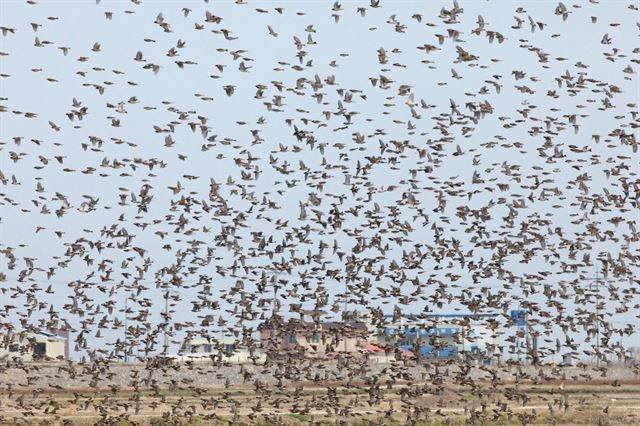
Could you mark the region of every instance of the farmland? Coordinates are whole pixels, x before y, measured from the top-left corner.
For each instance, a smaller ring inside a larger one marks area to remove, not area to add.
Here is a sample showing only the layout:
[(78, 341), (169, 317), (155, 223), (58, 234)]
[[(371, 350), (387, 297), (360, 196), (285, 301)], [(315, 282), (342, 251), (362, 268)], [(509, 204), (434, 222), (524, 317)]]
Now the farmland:
[(85, 380), (97, 376), (78, 369), (73, 383), (64, 369), (66, 365), (52, 366), (36, 366), (38, 377), (30, 375), (22, 369), (5, 369), (1, 374), (0, 413), (5, 424), (166, 424), (337, 424), (417, 424), (424, 425), (465, 424), (470, 421), (481, 424), (638, 424), (640, 420), (640, 377), (632, 369), (611, 368), (605, 377), (598, 377), (596, 368), (565, 368), (560, 378), (554, 378), (557, 369), (547, 368), (544, 377), (529, 377), (526, 368), (500, 369), (500, 376), (489, 381), (480, 368), (474, 368), (462, 379), (463, 371), (454, 366), (426, 368), (422, 366), (409, 367), (410, 376), (394, 377), (391, 366), (371, 366), (365, 378), (359, 378), (348, 368), (341, 373), (336, 365), (305, 366), (317, 378), (321, 370), (325, 376), (314, 381), (302, 376), (285, 375), (279, 382), (273, 368), (253, 366), (184, 366), (153, 378), (143, 376), (147, 369), (140, 365), (112, 365), (99, 383)]

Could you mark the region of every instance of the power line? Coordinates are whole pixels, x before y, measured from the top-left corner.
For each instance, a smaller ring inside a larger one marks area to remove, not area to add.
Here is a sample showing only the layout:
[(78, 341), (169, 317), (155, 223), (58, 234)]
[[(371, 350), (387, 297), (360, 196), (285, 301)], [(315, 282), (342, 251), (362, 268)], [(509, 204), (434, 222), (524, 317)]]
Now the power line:
[[(115, 283), (115, 280), (105, 281), (107, 282), (93, 283), (84, 280), (74, 279), (35, 279), (28, 277), (25, 279), (19, 279), (19, 277), (14, 276), (12, 277), (5, 277), (4, 281), (11, 281), (19, 283), (53, 284), (69, 284), (73, 283), (96, 284)], [(147, 281), (149, 280), (142, 281), (133, 279), (136, 283), (144, 285), (157, 284), (162, 283), (158, 281)], [(209, 280), (218, 281), (238, 279), (233, 277), (226, 277), (212, 278), (208, 277)], [(181, 283), (204, 283), (200, 280), (192, 279), (180, 280)]]

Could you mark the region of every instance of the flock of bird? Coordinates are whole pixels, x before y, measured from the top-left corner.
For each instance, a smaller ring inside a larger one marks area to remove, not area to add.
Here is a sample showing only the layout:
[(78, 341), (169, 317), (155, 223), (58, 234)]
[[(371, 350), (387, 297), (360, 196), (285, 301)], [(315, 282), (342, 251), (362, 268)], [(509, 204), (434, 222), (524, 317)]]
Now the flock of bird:
[[(629, 361), (628, 346), (640, 346), (640, 172), (638, 96), (638, 8), (636, 2), (423, 2), (308, 2), (230, 1), (61, 3), (31, 0), (2, 2), (0, 61), (0, 254), (0, 352), (11, 344), (9, 334), (56, 329), (69, 331), (72, 360), (60, 374), (88, 374), (98, 383), (109, 378), (113, 362), (134, 361), (178, 388), (201, 395), (198, 388), (171, 379), (176, 369), (197, 367), (162, 364), (162, 356), (183, 350), (189, 338), (235, 339), (239, 345), (260, 351), (258, 326), (274, 316), (349, 322), (356, 313), (379, 329), (403, 319), (426, 320), (434, 313), (499, 314), (491, 325), (501, 356), (516, 365), (530, 364), (547, 374), (568, 353), (605, 375), (610, 362)], [(407, 383), (449, 383), (481, 390), (469, 369), (432, 369), (436, 361), (397, 358), (392, 376)], [(526, 310), (528, 332), (538, 337), (538, 348), (516, 361), (516, 331), (510, 310)], [(255, 421), (264, 407), (298, 401), (297, 387), (283, 400), (258, 379), (252, 379), (259, 397), (252, 405)], [(359, 386), (380, 398), (381, 375), (347, 358), (341, 368), (358, 372)], [(267, 375), (324, 367), (292, 357), (262, 366)], [(168, 420), (199, 413), (179, 401), (162, 413)], [(429, 413), (406, 404), (397, 408), (410, 423)], [(129, 417), (119, 408), (100, 410), (103, 424)], [(35, 373), (31, 364), (5, 360), (2, 369)], [(79, 406), (99, 405), (100, 394), (75, 396)], [(325, 407), (340, 406), (333, 387), (326, 385)], [(131, 401), (138, 403), (145, 386), (134, 376)], [(291, 412), (308, 414), (309, 404), (292, 404)], [(204, 411), (221, 404), (201, 396)], [(472, 367), (498, 374), (505, 366)], [(428, 376), (409, 373), (420, 362)]]

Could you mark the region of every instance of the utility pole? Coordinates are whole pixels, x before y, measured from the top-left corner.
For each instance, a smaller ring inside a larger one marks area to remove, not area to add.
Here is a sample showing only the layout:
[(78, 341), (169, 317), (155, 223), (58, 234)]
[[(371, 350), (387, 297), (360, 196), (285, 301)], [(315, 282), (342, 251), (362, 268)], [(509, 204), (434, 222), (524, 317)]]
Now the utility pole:
[(463, 323), (460, 328), (459, 334), (461, 338), (462, 354), (462, 358), (465, 363), (467, 363), (469, 358), (467, 354), (466, 353), (465, 345), (465, 341), (467, 337), (467, 329), (470, 329), (471, 326), (469, 321), (469, 324), (465, 324)]
[[(348, 296), (347, 298), (348, 290), (348, 286), (347, 279), (345, 279), (345, 287), (344, 300), (343, 317), (345, 320), (345, 330), (347, 330), (348, 320), (347, 312), (348, 306)], [(344, 338), (344, 349), (345, 355), (347, 352), (347, 337), (348, 337), (345, 333)]]
[(125, 289), (125, 298), (124, 319), (124, 362), (127, 363), (128, 361), (128, 342), (127, 338), (128, 328), (128, 321), (127, 317), (128, 305), (128, 294)]
[(528, 311), (527, 309), (524, 313), (524, 321), (525, 323), (523, 329), (524, 327), (525, 339), (525, 347), (527, 350), (525, 358), (525, 364), (526, 366), (529, 359), (529, 355), (530, 344), (529, 340), (528, 323)]
[[(596, 283), (595, 298), (596, 336), (596, 366), (600, 368), (600, 312), (599, 303), (600, 295), (599, 286), (601, 281), (599, 277), (599, 271), (596, 267), (596, 277), (589, 277), (583, 278), (588, 281), (593, 281)], [(591, 291), (591, 284), (590, 286), (589, 286)]]
[(278, 283), (279, 277), (281, 273), (280, 271), (270, 269), (264, 273), (267, 274), (273, 277), (275, 277), (275, 279), (271, 278), (273, 281), (272, 286), (273, 290), (272, 309), (272, 317), (276, 316), (277, 310), (277, 301)]
[(517, 355), (518, 365), (520, 365), (521, 361), (521, 351), (520, 332), (520, 327), (518, 327), (517, 336), (516, 334), (516, 339)]
[[(600, 364), (600, 325), (601, 321), (600, 316), (600, 283), (606, 283), (621, 282), (626, 280), (618, 279), (620, 280), (601, 279), (599, 275), (599, 271), (600, 270), (596, 269), (596, 277), (582, 277), (583, 280), (588, 281), (594, 281), (596, 285), (595, 286), (595, 291), (596, 305), (594, 310), (596, 317), (596, 334), (597, 338), (596, 345), (596, 363), (599, 368)], [(591, 284), (590, 286), (589, 286), (591, 291)]]
[[(273, 292), (272, 311), (272, 317), (276, 315), (277, 311), (277, 285), (274, 281), (273, 288)], [(276, 276), (276, 282), (277, 280), (277, 274)]]
[(597, 336), (596, 345), (596, 354), (597, 358), (596, 359), (597, 367), (600, 368), (600, 330), (599, 332), (600, 327), (599, 298), (600, 294), (599, 287), (600, 280), (599, 279), (599, 272), (597, 267), (596, 269), (596, 308), (595, 306), (596, 314), (596, 332)]
[(167, 290), (165, 294), (165, 307), (164, 314), (165, 318), (164, 337), (163, 354), (167, 355), (169, 343), (168, 342), (168, 335), (167, 331), (169, 323), (169, 314), (168, 310), (169, 306), (169, 297), (170, 293), (168, 289)]
[[(280, 271), (272, 269), (263, 270), (263, 274), (271, 276), (273, 290), (272, 309), (271, 326), (270, 339), (271, 343), (276, 347), (273, 348), (279, 351), (283, 344), (282, 342), (283, 336), (279, 335), (276, 337), (277, 331), (276, 326), (275, 319), (277, 312), (277, 307), (278, 279), (281, 273)], [(287, 335), (283, 337), (288, 340), (289, 336)]]

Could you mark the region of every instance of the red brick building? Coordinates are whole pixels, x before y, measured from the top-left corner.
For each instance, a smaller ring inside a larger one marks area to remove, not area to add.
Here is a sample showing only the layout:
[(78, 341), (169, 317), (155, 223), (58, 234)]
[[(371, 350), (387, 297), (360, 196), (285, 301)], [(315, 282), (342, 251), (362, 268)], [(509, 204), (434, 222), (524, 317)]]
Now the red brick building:
[(312, 322), (290, 319), (285, 321), (277, 315), (259, 326), (261, 346), (262, 351), (267, 357), (298, 356), (310, 358), (329, 359), (334, 358), (340, 354), (360, 357), (363, 353), (362, 344), (369, 338), (366, 324), (359, 322)]

